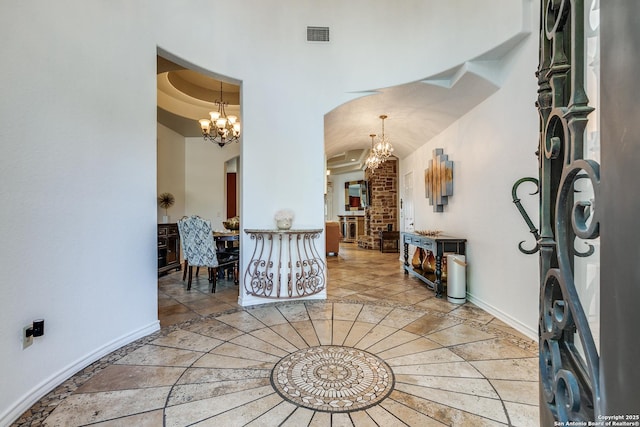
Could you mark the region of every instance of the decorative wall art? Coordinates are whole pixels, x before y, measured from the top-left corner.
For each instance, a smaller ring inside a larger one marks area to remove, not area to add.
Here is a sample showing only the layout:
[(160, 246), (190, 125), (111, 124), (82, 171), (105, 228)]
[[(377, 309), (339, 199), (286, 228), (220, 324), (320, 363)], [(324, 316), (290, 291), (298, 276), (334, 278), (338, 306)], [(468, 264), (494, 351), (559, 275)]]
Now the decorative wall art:
[(425, 171), (425, 197), (429, 199), (429, 204), (433, 206), (433, 212), (444, 212), (444, 207), (448, 202), (448, 197), (453, 195), (453, 161), (448, 161), (448, 156), (443, 154), (443, 148), (437, 148), (433, 150), (433, 159), (429, 160), (428, 167)]

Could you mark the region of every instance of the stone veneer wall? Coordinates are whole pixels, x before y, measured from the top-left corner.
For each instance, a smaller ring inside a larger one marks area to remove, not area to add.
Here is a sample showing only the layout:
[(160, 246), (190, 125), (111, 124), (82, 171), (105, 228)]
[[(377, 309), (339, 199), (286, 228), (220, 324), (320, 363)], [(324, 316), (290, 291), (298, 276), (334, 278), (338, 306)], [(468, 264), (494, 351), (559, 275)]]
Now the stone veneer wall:
[(370, 206), (365, 209), (365, 213), (364, 234), (359, 237), (358, 242), (358, 247), (369, 249), (379, 249), (379, 231), (386, 231), (391, 223), (393, 232), (398, 230), (398, 160), (394, 157), (381, 164), (372, 174), (369, 170), (365, 170), (365, 179), (368, 183), (370, 191)]

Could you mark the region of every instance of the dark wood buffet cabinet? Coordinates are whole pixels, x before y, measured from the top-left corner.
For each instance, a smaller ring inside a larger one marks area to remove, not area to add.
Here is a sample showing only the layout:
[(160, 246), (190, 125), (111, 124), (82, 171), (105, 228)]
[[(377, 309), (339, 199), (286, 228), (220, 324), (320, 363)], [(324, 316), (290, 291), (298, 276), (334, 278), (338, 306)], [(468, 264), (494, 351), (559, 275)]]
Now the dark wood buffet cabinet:
[(175, 223), (169, 223), (167, 224), (158, 224), (158, 274), (160, 275), (171, 270), (181, 270), (180, 257), (180, 239), (177, 224)]

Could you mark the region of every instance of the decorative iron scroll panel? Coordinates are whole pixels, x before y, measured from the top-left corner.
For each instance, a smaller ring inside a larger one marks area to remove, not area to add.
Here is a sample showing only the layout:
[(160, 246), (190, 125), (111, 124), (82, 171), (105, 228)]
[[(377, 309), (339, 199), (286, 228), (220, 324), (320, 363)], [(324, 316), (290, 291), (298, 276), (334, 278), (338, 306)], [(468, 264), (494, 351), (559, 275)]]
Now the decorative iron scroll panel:
[[(538, 151), (539, 178), (521, 178), (513, 187), (513, 200), (536, 240), (535, 248), (525, 250), (520, 242), (519, 249), (524, 253), (532, 254), (539, 251), (540, 274), (539, 329), (540, 348), (539, 357), (540, 379), (540, 426), (554, 425), (554, 421), (596, 421), (601, 410), (599, 379), (599, 355), (576, 283), (576, 259), (588, 257), (594, 253), (594, 242), (599, 236), (599, 214), (596, 203), (600, 189), (599, 162), (585, 157), (585, 131), (588, 121), (587, 117), (594, 109), (590, 107), (585, 88), (585, 0), (541, 0), (540, 23), (539, 67), (536, 73), (539, 87), (537, 105), (540, 117), (540, 135)], [(540, 212), (540, 228), (536, 229), (517, 197), (518, 186), (526, 182), (535, 183), (539, 194)], [(587, 245), (587, 250), (575, 248), (581, 241)]]
[(255, 242), (254, 250), (244, 275), (244, 287), (247, 294), (262, 298), (276, 299), (281, 298), (299, 298), (317, 294), (325, 288), (325, 265), (315, 246), (315, 241), (322, 232), (322, 228), (309, 230), (244, 230)]

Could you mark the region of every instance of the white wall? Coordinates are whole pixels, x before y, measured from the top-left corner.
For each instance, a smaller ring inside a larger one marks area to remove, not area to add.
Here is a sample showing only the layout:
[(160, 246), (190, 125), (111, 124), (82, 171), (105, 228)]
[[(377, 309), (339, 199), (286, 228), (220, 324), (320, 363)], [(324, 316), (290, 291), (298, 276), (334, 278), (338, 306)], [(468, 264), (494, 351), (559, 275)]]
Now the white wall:
[[(175, 222), (185, 215), (186, 198), (185, 193), (185, 138), (165, 126), (158, 124), (157, 137), (157, 195), (167, 192), (173, 194), (175, 198), (175, 204), (167, 210), (170, 222)], [(157, 213), (158, 223), (160, 223), (166, 211), (158, 206)]]
[[(538, 117), (534, 104), (537, 84), (534, 74), (537, 67), (537, 38), (533, 36), (525, 40), (506, 60), (506, 74), (504, 84), (499, 91), (411, 155), (401, 161), (400, 174), (403, 180), (406, 173), (413, 171), (414, 182), (415, 230), (441, 230), (448, 234), (467, 239), (467, 288), (470, 300), (533, 338), (537, 337), (538, 297), (538, 255), (524, 255), (517, 248), (519, 241), (526, 240), (526, 248), (535, 247), (535, 241), (512, 201), (511, 190), (516, 180), (526, 176), (537, 177), (537, 160), (536, 156)], [(449, 198), (443, 213), (434, 213), (425, 196), (424, 172), (435, 148), (443, 148), (448, 158), (454, 162), (453, 181), (453, 196)], [(536, 190), (532, 185), (523, 185), (518, 193), (535, 225), (538, 217), (537, 196), (526, 196)]]
[[(107, 3), (63, 1), (55, 4), (46, 2), (28, 3), (3, 2), (0, 18), (0, 50), (6, 58), (0, 82), (0, 147), (0, 193), (3, 206), (0, 210), (0, 230), (4, 243), (0, 249), (3, 277), (0, 293), (0, 425), (6, 425), (43, 394), (101, 356), (159, 328), (157, 319), (156, 188), (156, 51), (151, 31), (140, 31), (152, 24), (141, 22), (142, 13), (128, 13)], [(21, 344), (22, 328), (38, 317), (45, 319), (45, 334), (23, 351)]]
[[(0, 290), (0, 425), (7, 424), (65, 378), (113, 349), (157, 329), (156, 226), (157, 221), (156, 186), (157, 131), (156, 114), (156, 48), (197, 67), (237, 79), (242, 83), (241, 216), (244, 228), (272, 227), (274, 211), (287, 207), (296, 211), (296, 227), (322, 227), (324, 167), (323, 114), (365, 90), (418, 80), (480, 55), (522, 31), (521, 13), (530, 0), (456, 0), (446, 1), (404, 0), (401, 5), (381, 0), (340, 1), (280, 0), (217, 2), (211, 0), (116, 2), (62, 0), (55, 2), (4, 2), (0, 22), (0, 50), (5, 58), (0, 88), (1, 197), (0, 232), (5, 243), (0, 248), (5, 283)], [(46, 334), (25, 351), (21, 349), (21, 331), (32, 319), (43, 317)], [(305, 42), (306, 25), (326, 25), (332, 28), (332, 42), (326, 45)], [(535, 87), (516, 87), (506, 93), (523, 90), (535, 94)], [(211, 24), (212, 15), (235, 17)], [(215, 206), (198, 206), (204, 210), (217, 213)], [(498, 142), (509, 147), (514, 141), (504, 138)], [(498, 99), (510, 108), (510, 96)], [(187, 141), (185, 161), (192, 155)], [(242, 245), (249, 246), (251, 241), (244, 235)], [(530, 77), (532, 67), (520, 71)], [(452, 159), (463, 156), (453, 150)], [(185, 212), (190, 210), (187, 194)]]
[[(226, 218), (226, 171), (239, 172), (238, 164), (239, 144), (232, 144), (222, 148), (217, 145), (207, 142), (200, 138), (185, 138), (162, 125), (158, 124), (158, 158), (157, 193), (169, 192), (175, 196), (176, 202), (169, 210), (170, 221), (175, 222), (185, 215), (198, 215), (212, 221), (212, 227), (216, 230), (224, 230), (222, 223)], [(158, 223), (162, 220), (164, 209), (158, 207)]]
[(233, 143), (222, 148), (215, 144), (204, 142), (202, 138), (186, 138), (186, 152), (185, 163), (186, 179), (185, 183), (186, 203), (186, 215), (198, 215), (211, 221), (213, 230), (224, 230), (222, 223), (226, 219), (226, 162), (239, 154), (241, 145)]

